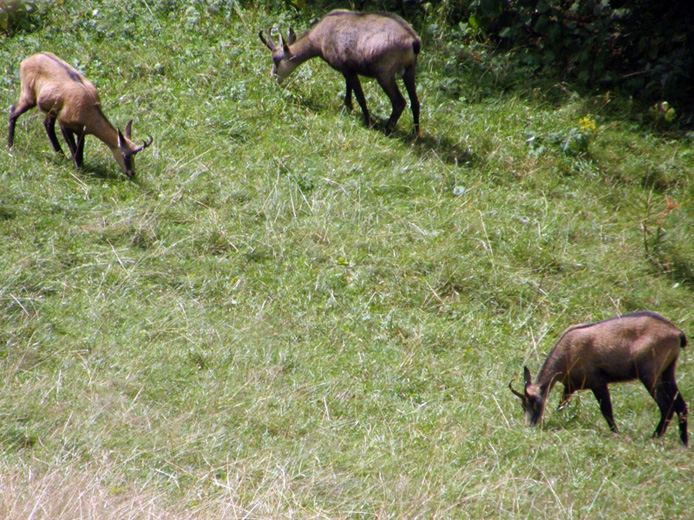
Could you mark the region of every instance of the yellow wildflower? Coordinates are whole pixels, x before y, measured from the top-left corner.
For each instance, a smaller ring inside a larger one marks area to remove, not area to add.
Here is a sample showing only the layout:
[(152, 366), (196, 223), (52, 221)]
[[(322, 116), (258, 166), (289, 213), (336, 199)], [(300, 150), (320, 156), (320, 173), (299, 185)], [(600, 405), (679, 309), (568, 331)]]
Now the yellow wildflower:
[(589, 113), (581, 119), (579, 119), (578, 124), (582, 132), (592, 132), (596, 130), (596, 122)]

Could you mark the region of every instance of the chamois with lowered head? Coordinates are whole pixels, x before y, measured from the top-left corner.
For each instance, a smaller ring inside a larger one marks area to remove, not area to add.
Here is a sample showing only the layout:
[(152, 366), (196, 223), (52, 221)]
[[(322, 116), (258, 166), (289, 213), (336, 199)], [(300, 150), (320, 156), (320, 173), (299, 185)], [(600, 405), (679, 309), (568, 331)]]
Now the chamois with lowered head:
[(135, 176), (134, 157), (137, 153), (151, 145), (153, 138), (138, 146), (130, 140), (132, 120), (127, 123), (124, 134), (118, 129), (114, 128), (103, 114), (99, 97), (95, 86), (78, 71), (67, 63), (51, 53), (46, 52), (34, 55), (22, 61), (20, 68), (21, 90), (19, 100), (10, 110), (8, 140), (7, 145), (9, 149), (13, 146), (15, 126), (17, 120), (20, 115), (37, 105), (45, 113), (44, 126), (49, 139), (56, 152), (63, 153), (55, 132), (55, 122), (58, 121), (61, 133), (67, 144), (76, 167), (81, 168), (83, 164), (84, 140), (85, 136), (90, 134), (94, 135), (108, 146), (120, 167), (129, 178)]
[(375, 78), (388, 96), (392, 105), (392, 111), (385, 128), (387, 135), (392, 132), (401, 114), (407, 104), (396, 83), (396, 78), (402, 77), (409, 96), (414, 123), (414, 134), (419, 135), (419, 117), (420, 105), (417, 97), (415, 82), (416, 60), (421, 47), (421, 41), (410, 25), (397, 15), (385, 13), (362, 13), (343, 10), (337, 10), (329, 13), (298, 39), (290, 28), (288, 40), (279, 37), (279, 46), (274, 42), (268, 30), (266, 39), (262, 31), (258, 32), (260, 39), (271, 50), (273, 62), (272, 75), (280, 83), (301, 64), (311, 58), (320, 57), (336, 70), (342, 73), (346, 82), (345, 107), (352, 110), (352, 93), (353, 91), (363, 112), (365, 124), (370, 127), (371, 122), (359, 76)]
[(679, 420), (680, 439), (684, 445), (688, 446), (687, 420), (688, 408), (678, 389), (675, 376), (675, 369), (680, 349), (687, 345), (685, 333), (655, 312), (637, 312), (619, 317), (593, 323), (574, 326), (565, 331), (547, 358), (533, 384), (528, 368), (524, 367), (524, 393), (518, 392), (509, 384), (511, 391), (520, 398), (527, 425), (536, 425), (541, 419), (550, 390), (558, 381), (564, 385), (564, 392), (559, 406), (560, 410), (576, 390), (590, 389), (596, 397), (603, 415), (612, 431), (617, 434), (617, 428), (614, 420), (608, 384), (639, 379), (657, 403), (661, 413), (661, 419), (654, 433), (654, 438), (664, 435), (675, 411)]

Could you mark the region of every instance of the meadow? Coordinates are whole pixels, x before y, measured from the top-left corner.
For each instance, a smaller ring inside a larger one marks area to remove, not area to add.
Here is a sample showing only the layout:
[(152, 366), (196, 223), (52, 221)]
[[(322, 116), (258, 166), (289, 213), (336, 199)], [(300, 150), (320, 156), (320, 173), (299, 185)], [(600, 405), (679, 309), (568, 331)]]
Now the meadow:
[[(443, 27), (433, 11), (414, 24), (423, 41), (416, 82), (422, 107), (420, 138), (411, 137), (412, 116), (407, 108), (392, 135), (364, 127), (360, 111), (342, 108), (343, 78), (318, 59), (307, 62), (280, 88), (270, 78), (271, 59), (256, 34), (267, 27), (305, 29), (318, 11), (253, 7), (227, 1), (53, 2), (34, 30), (0, 36), (0, 104), (5, 114), (19, 94), (19, 62), (34, 53), (49, 50), (81, 70), (98, 88), (106, 116), (121, 129), (132, 117), (134, 140), (154, 136), (153, 144), (137, 156), (135, 179), (125, 179), (106, 146), (88, 136), (83, 170), (52, 151), (37, 109), (19, 118), (13, 151), (5, 150), (6, 125), (0, 133), (0, 515), (4, 519), (469, 518), (691, 518), (694, 499), (692, 452), (680, 444), (674, 423), (662, 439), (651, 439), (660, 414), (640, 382), (611, 387), (618, 435), (611, 434), (591, 392), (580, 393), (559, 413), (560, 388), (552, 392), (542, 426), (530, 430), (507, 382), (520, 383), (524, 364), (535, 374), (562, 331), (569, 326), (638, 310), (658, 311), (694, 338), (694, 200), (692, 135), (618, 92), (585, 92), (555, 78), (539, 77), (457, 28)], [(367, 102), (381, 129), (391, 108), (375, 81), (363, 81)], [(694, 405), (694, 375), (689, 346), (680, 357), (677, 382), (687, 402)]]

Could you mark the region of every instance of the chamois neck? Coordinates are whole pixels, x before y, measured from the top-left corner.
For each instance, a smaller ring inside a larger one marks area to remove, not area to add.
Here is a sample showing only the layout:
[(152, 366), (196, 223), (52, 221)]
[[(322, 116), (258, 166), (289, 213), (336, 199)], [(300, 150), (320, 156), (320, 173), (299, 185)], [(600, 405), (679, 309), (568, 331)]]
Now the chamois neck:
[(87, 132), (93, 135), (99, 139), (112, 149), (118, 149), (118, 134), (116, 129), (106, 118), (100, 110), (98, 110), (99, 117), (95, 117), (91, 122), (91, 125), (87, 127)]
[(297, 66), (310, 59), (321, 55), (321, 50), (312, 40), (310, 36), (310, 31), (302, 36), (289, 47), (292, 56), (290, 61)]
[(561, 359), (552, 352), (545, 361), (537, 375), (535, 383), (539, 388), (542, 396), (546, 397), (554, 385), (561, 380), (563, 372), (561, 365)]

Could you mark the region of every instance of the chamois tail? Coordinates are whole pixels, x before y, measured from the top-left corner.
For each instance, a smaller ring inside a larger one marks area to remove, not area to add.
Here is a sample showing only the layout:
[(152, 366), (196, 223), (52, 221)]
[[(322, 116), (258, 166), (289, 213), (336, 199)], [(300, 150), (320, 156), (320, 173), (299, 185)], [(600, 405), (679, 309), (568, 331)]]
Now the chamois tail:
[(681, 348), (685, 348), (687, 345), (687, 339), (683, 331), (680, 334), (680, 346)]

